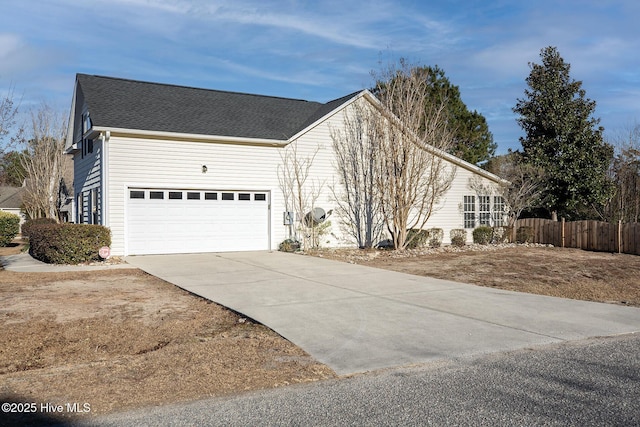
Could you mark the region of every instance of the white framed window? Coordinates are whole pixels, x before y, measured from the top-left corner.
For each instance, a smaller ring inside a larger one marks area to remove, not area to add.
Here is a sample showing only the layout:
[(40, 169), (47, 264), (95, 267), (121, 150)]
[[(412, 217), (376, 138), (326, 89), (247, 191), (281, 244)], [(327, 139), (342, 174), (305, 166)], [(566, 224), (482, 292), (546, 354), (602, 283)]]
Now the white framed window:
[(475, 228), (475, 196), (464, 196), (463, 205), (463, 214), (464, 228)]
[(479, 224), (489, 226), (491, 225), (491, 196), (479, 196)]
[(505, 213), (505, 202), (503, 196), (494, 196), (493, 213), (493, 220), (494, 226), (501, 227), (505, 225), (505, 219), (504, 221)]
[(88, 111), (87, 111), (82, 114), (82, 136), (84, 137), (85, 134), (91, 129), (92, 125), (90, 115)]
[(91, 201), (91, 206), (90, 223), (93, 224), (99, 224), (98, 201), (98, 189), (92, 189), (90, 193)]
[(83, 223), (84, 208), (83, 199), (83, 194), (81, 193), (77, 193), (76, 197), (77, 201), (77, 214), (76, 212), (77, 218), (77, 223)]
[(82, 152), (83, 156), (84, 156), (93, 152), (93, 147), (94, 143), (93, 139), (85, 138), (85, 136), (92, 127), (92, 123), (89, 112), (87, 111), (82, 114), (81, 131), (82, 129)]

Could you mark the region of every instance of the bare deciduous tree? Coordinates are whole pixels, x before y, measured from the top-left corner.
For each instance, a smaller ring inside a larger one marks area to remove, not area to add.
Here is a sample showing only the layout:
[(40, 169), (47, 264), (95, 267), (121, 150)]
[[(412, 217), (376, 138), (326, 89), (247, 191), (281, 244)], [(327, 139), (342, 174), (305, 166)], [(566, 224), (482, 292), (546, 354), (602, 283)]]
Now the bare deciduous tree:
[(340, 178), (340, 185), (331, 187), (336, 205), (336, 213), (343, 219), (342, 223), (346, 232), (356, 240), (357, 245), (361, 248), (371, 248), (380, 238), (384, 225), (380, 203), (381, 199), (378, 186), (380, 170), (379, 165), (379, 149), (373, 121), (377, 111), (365, 101), (354, 103), (346, 110), (342, 128), (331, 129), (331, 135), (335, 157), (335, 166)]
[(640, 124), (635, 124), (615, 137), (613, 142), (616, 152), (609, 171), (610, 178), (615, 187), (613, 196), (605, 207), (603, 216), (606, 220), (613, 221), (636, 222), (640, 221)]
[(16, 117), (18, 113), (18, 106), (15, 104), (13, 88), (11, 87), (6, 95), (0, 99), (0, 155), (3, 154), (7, 147), (7, 145), (4, 140), (6, 138), (10, 131), (16, 123)]
[(298, 151), (298, 145), (295, 141), (280, 152), (282, 162), (278, 167), (277, 172), (280, 188), (284, 198), (286, 211), (294, 214), (295, 218), (290, 229), (290, 238), (302, 243), (305, 249), (314, 248), (319, 245), (318, 224), (310, 220), (306, 215), (316, 207), (316, 203), (323, 189), (324, 183), (316, 179), (310, 179), (310, 169), (319, 150), (319, 146), (311, 155), (305, 156)]
[(380, 101), (380, 113), (375, 121), (380, 171), (378, 181), (379, 192), (381, 196), (381, 207), (387, 228), (393, 239), (394, 248), (404, 250), (410, 242), (407, 232), (410, 229), (423, 229), (436, 208), (441, 198), (449, 188), (455, 175), (455, 166), (446, 160), (446, 153), (454, 142), (454, 135), (446, 117), (446, 93), (440, 103), (427, 103), (430, 82), (426, 81), (416, 67), (412, 67), (404, 61), (400, 61), (400, 68), (393, 66), (376, 79), (378, 83), (375, 91)]
[(67, 128), (65, 116), (43, 102), (38, 110), (31, 113), (31, 120), (30, 127), (26, 130), (27, 136), (23, 142), (26, 149), (26, 155), (23, 159), (23, 165), (26, 172), (26, 189), (23, 201), (27, 215), (31, 218), (37, 218), (44, 217), (58, 219), (59, 197), (59, 186), (65, 172), (64, 149)]
[(543, 171), (528, 163), (521, 161), (515, 153), (505, 157), (505, 160), (499, 164), (496, 174), (508, 181), (511, 184), (502, 185), (499, 190), (500, 194), (505, 201), (505, 206), (508, 216), (508, 227), (512, 227), (524, 210), (534, 208), (540, 203), (540, 198), (542, 194), (542, 188), (541, 184)]

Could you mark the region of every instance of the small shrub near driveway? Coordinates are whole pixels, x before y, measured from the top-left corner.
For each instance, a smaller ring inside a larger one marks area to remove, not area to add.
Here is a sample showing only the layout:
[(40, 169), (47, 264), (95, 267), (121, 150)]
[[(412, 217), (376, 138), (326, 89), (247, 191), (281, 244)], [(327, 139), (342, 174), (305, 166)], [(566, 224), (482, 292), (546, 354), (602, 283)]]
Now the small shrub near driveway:
[(490, 243), (492, 238), (493, 232), (493, 228), (489, 226), (479, 226), (473, 230), (473, 239), (474, 243), (482, 245), (486, 245)]
[(291, 239), (287, 239), (285, 240), (279, 244), (279, 246), (278, 250), (284, 252), (294, 252), (299, 250), (300, 248), (300, 244), (298, 241)]
[(101, 246), (110, 246), (111, 242), (110, 230), (103, 226), (97, 225), (64, 223), (62, 224), (45, 224), (33, 225), (30, 230), (30, 252), (33, 257), (47, 263), (62, 264), (76, 264), (100, 259), (98, 253)]
[(466, 245), (466, 243), (467, 233), (465, 229), (454, 229), (450, 230), (450, 235), (451, 245), (459, 247), (462, 247)]
[(8, 212), (0, 211), (0, 247), (4, 247), (10, 244), (12, 240), (16, 237), (19, 232), (20, 217), (17, 215)]

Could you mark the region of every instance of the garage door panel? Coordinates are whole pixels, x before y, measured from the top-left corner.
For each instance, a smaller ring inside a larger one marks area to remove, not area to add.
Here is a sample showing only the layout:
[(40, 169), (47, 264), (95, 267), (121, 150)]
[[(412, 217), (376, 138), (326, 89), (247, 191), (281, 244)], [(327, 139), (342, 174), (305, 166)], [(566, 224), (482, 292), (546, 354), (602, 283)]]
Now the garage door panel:
[[(127, 253), (132, 254), (185, 253), (204, 252), (258, 250), (269, 250), (269, 192), (238, 192), (218, 190), (197, 191), (193, 190), (158, 189), (130, 189), (140, 196), (140, 191), (144, 191), (144, 198), (129, 198), (127, 206)], [(162, 192), (161, 199), (150, 199), (150, 192), (155, 192), (155, 198)], [(169, 191), (175, 196), (182, 192), (182, 199), (169, 197)], [(221, 200), (224, 192), (227, 199), (233, 195), (233, 200)], [(250, 200), (240, 200), (239, 193), (246, 199), (250, 195)], [(214, 200), (213, 192), (217, 195)]]

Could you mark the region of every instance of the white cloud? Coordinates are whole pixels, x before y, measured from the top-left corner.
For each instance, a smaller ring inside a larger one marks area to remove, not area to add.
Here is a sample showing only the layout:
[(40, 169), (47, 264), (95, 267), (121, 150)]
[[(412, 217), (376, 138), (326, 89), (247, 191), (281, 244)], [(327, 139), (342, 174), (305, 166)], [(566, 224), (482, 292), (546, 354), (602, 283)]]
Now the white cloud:
[(262, 79), (281, 82), (285, 82), (291, 84), (299, 84), (324, 87), (330, 84), (331, 77), (315, 71), (312, 69), (307, 69), (300, 71), (290, 70), (286, 73), (269, 71), (263, 68), (244, 65), (232, 61), (227, 59), (218, 59), (213, 59), (212, 63), (232, 73), (239, 73), (247, 77)]
[[(596, 100), (603, 115), (603, 125), (608, 128), (613, 119), (605, 115), (638, 115), (637, 92), (640, 76), (637, 21), (639, 2), (632, 0), (609, 3), (547, 0), (526, 3), (501, 0), (490, 2), (439, 1), (425, 2), (382, 0), (324, 0), (320, 2), (293, 0), (237, 0), (50, 0), (46, 2), (15, 2), (8, 15), (0, 13), (0, 80), (12, 75), (18, 90), (23, 84), (57, 93), (67, 83), (71, 92), (74, 72), (88, 72), (155, 81), (322, 100), (370, 83), (369, 71), (376, 68), (380, 59), (404, 57), (414, 63), (441, 66), (454, 84), (459, 85), (464, 102), (486, 115), (498, 141), (514, 141), (512, 105), (523, 95), (529, 62), (539, 62), (540, 49), (549, 45), (558, 46), (561, 55), (572, 65), (571, 77), (583, 81), (588, 96)], [(60, 83), (51, 88), (54, 78)]]
[(51, 51), (46, 51), (35, 47), (31, 45), (21, 37), (15, 34), (8, 33), (0, 34), (0, 79), (19, 80), (24, 77), (24, 74), (36, 71), (55, 60), (55, 53)]

